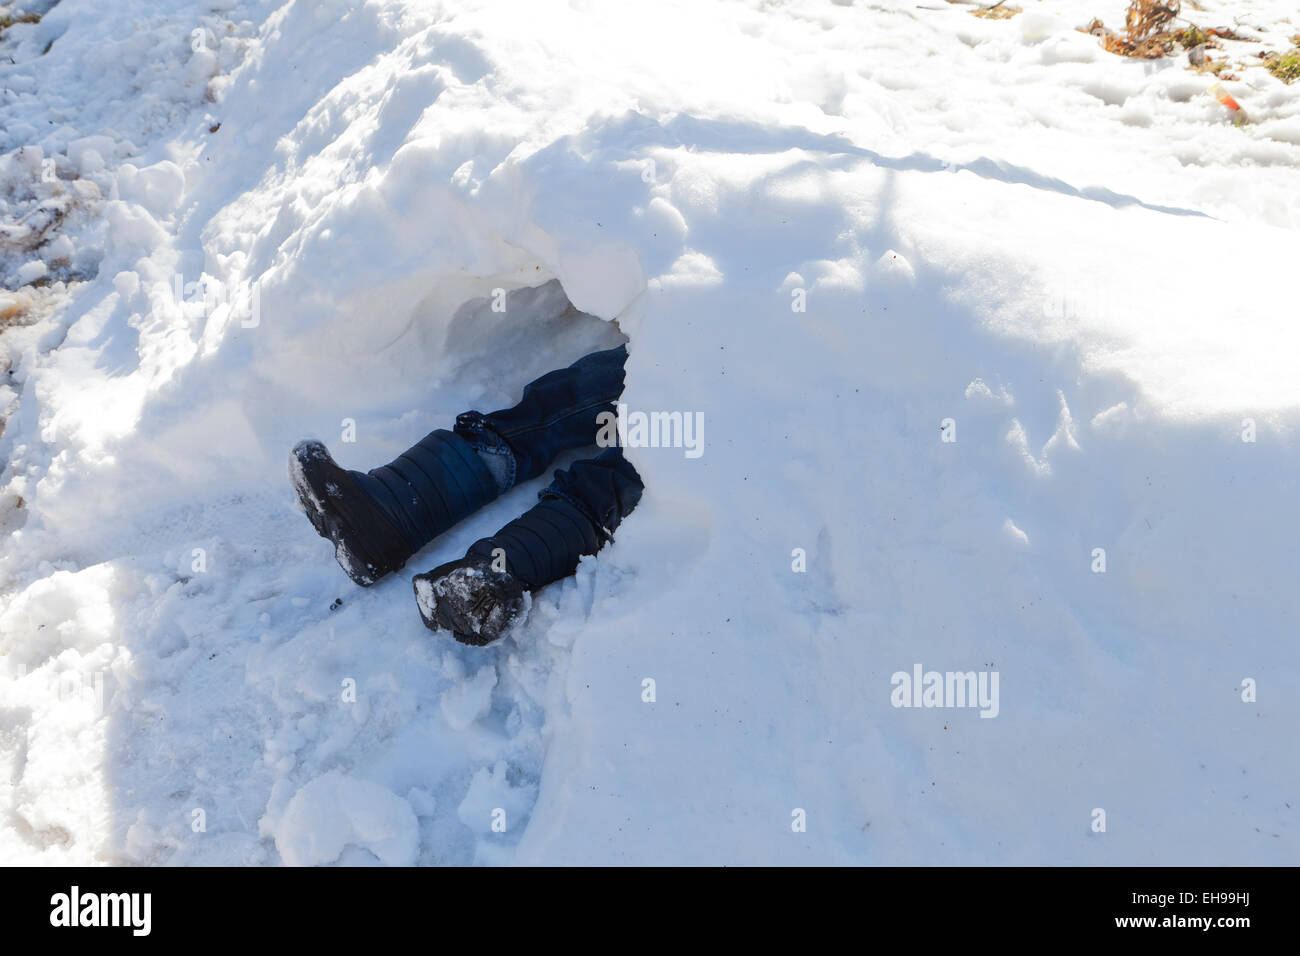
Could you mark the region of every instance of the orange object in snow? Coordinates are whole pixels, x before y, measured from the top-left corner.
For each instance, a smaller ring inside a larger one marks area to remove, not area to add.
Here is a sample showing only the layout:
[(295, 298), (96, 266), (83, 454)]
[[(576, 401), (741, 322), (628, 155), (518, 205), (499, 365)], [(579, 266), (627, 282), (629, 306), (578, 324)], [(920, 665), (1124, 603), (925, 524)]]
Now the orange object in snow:
[(1235, 121), (1239, 124), (1245, 121), (1245, 112), (1232, 96), (1217, 83), (1215, 83), (1209, 88), (1209, 92), (1215, 96), (1218, 101), (1233, 112)]

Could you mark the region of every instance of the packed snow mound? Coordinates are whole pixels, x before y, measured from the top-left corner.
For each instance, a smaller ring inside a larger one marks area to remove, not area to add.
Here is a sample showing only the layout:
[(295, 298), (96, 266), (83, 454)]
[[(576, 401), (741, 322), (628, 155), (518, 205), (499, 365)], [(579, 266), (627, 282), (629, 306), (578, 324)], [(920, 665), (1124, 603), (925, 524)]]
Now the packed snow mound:
[(333, 769), (303, 786), (290, 800), (279, 821), (262, 821), (265, 828), (275, 834), (276, 846), (285, 864), (307, 866), (336, 862), (349, 845), (369, 852), (380, 862), (390, 865), (413, 865), (418, 849), (418, 822), (410, 804), (381, 786), (364, 780), (352, 779)]
[[(1182, 58), (1123, 60), (1075, 29), (1095, 17), (1122, 23), (1121, 0), (1059, 0), (1004, 21), (975, 18), (963, 4), (422, 3), (133, 0), (107, 23), (90, 0), (64, 0), (0, 39), (15, 62), (0, 67), (0, 274), (15, 316), (3, 332), (0, 619), (0, 858), (16, 861), (146, 863), (1283, 863), (1296, 858), (1295, 764), (1281, 759), (1296, 721), (1295, 446), (1300, 394), (1293, 268), (1300, 217), (1300, 93), (1257, 67), (1225, 84), (1252, 119), (1239, 127)], [(530, 378), (626, 339), (628, 408), (704, 416), (703, 455), (672, 446), (628, 449), (648, 489), (613, 546), (534, 598), (523, 626), (489, 649), (465, 648), (422, 627), (409, 581), (526, 509), (545, 478), (513, 492), (436, 541), (389, 581), (359, 590), (293, 507), (283, 459), (298, 438), (320, 436), (346, 468), (375, 468), (463, 410), (507, 407)], [(1286, 3), (1245, 1), (1200, 12), (1276, 48), (1300, 28)], [(978, 674), (997, 704), (950, 709), (921, 688), (930, 674)]]

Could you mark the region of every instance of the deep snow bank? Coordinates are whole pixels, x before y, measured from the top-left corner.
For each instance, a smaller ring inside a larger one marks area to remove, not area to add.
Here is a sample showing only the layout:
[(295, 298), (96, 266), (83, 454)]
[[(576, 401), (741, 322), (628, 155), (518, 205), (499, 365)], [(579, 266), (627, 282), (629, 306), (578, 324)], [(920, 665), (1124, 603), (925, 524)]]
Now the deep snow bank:
[[(1236, 129), (1179, 63), (1111, 58), (1072, 27), (1121, 3), (1046, 3), (1011, 22), (912, 5), (457, 5), (419, 3), (141, 4), (154, 31), (120, 78), (73, 65), (103, 39), (66, 0), (38, 27), (65, 29), (47, 55), (20, 57), (5, 83), (56, 91), (76, 111), (75, 136), (109, 136), (65, 182), (92, 182), (100, 195), (66, 232), (84, 283), (48, 317), (0, 336), (12, 366), (0, 676), (0, 851), (7, 858), (115, 862), (1281, 862), (1294, 859), (1295, 93), (1258, 70), (1236, 90), (1256, 122)], [(511, 402), (528, 379), (585, 352), (629, 337), (631, 409), (703, 412), (706, 450), (634, 449), (645, 501), (598, 560), (546, 591), (515, 638), (483, 652), (430, 636), (414, 614), (410, 575), (447, 559), (527, 506), (537, 486), (520, 489), (433, 544), (394, 580), (369, 591), (353, 588), (292, 507), (283, 473), (285, 450), (307, 433), (353, 468), (384, 462), (433, 426)], [(891, 706), (891, 674), (923, 669), (999, 674), (1000, 701), (992, 719), (972, 711)], [(73, 164), (73, 135), (9, 134)], [(1250, 4), (1269, 38), (1286, 36), (1279, 4)], [(38, 117), (53, 93), (5, 102), (11, 116)], [(1259, 680), (1258, 701), (1241, 701), (1241, 680)]]

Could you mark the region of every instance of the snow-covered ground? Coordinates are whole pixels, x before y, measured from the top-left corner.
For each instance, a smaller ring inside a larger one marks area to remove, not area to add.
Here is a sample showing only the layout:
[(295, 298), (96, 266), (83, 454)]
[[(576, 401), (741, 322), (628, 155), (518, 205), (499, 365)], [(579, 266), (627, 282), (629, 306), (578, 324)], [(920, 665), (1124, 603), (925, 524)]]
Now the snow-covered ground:
[[(994, 20), (941, 0), (597, 3), (376, 0), (18, 0), (0, 12), (44, 14), (0, 33), (0, 528), (0, 861), (52, 863), (1295, 863), (1300, 857), (1297, 759), (1300, 363), (1296, 276), (1300, 211), (1300, 90), (1269, 75), (1255, 53), (1290, 48), (1300, 17), (1286, 0), (1205, 0), (1182, 11), (1201, 27), (1237, 25), (1228, 90), (1250, 118), (1240, 126), (1185, 59), (1124, 60), (1076, 29), (1096, 17), (1121, 27), (1124, 0), (1018, 0), (1020, 15)], [(631, 350), (625, 399), (631, 409), (704, 413), (704, 450), (632, 448), (648, 491), (611, 548), (535, 598), (526, 623), (497, 647), (470, 649), (422, 628), (409, 581), (530, 506), (541, 478), (464, 522), (375, 589), (352, 586), (292, 503), (284, 457), (297, 438), (320, 436), (346, 467), (374, 468), (464, 409), (508, 406), (530, 377), (626, 339)], [(915, 670), (996, 676), (997, 700), (982, 708), (900, 707), (896, 674)]]

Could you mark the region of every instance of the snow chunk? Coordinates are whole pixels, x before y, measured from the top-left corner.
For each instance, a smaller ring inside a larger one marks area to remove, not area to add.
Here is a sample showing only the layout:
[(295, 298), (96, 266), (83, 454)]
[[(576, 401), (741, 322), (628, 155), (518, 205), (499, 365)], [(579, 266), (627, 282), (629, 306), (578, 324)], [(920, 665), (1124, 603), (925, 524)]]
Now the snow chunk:
[(878, 281), (912, 284), (915, 280), (915, 270), (904, 256), (894, 250), (889, 249), (875, 263), (873, 269), (873, 277)]
[(680, 212), (668, 201), (660, 197), (656, 197), (649, 202), (646, 215), (647, 223), (657, 230), (678, 239), (684, 238), (688, 231), (687, 222)]
[(163, 161), (140, 169), (129, 163), (123, 164), (118, 172), (119, 193), (123, 199), (135, 202), (142, 206), (156, 217), (163, 217), (169, 214), (176, 208), (184, 191), (185, 183), (184, 175), (179, 166), (171, 161)]
[(92, 135), (73, 140), (68, 143), (66, 150), (69, 161), (85, 175), (103, 168), (105, 157), (115, 156), (116, 142), (112, 137), (105, 135)]
[(112, 602), (121, 595), (115, 593), (113, 568), (107, 564), (100, 564), (76, 573), (60, 570), (36, 581), (10, 601), (0, 618), (0, 650), (20, 667), (33, 667), (45, 660), (60, 655), (67, 647), (86, 655), (103, 643), (114, 640), (116, 619)]
[(716, 285), (722, 282), (724, 277), (710, 257), (697, 252), (690, 251), (683, 254), (672, 265), (669, 272), (658, 280), (662, 287), (698, 287)]
[(84, 177), (90, 177), (100, 172), (105, 168), (106, 164), (104, 159), (99, 152), (93, 149), (87, 149), (82, 155), (79, 167), (80, 175)]
[(811, 271), (818, 273), (811, 289), (818, 291), (845, 292), (857, 292), (863, 288), (864, 278), (856, 260), (846, 258), (838, 260), (823, 260), (811, 264)]
[(25, 263), (16, 270), (15, 277), (18, 285), (28, 285), (47, 275), (47, 266), (42, 260), (32, 260)]
[(290, 801), (275, 830), (276, 847), (287, 864), (297, 866), (319, 865), (337, 860), (349, 843), (366, 849), (388, 865), (411, 865), (415, 862), (419, 844), (417, 819), (409, 803), (382, 786), (368, 781), (351, 778), (336, 770), (331, 770), (302, 787)]
[(1045, 10), (1027, 9), (1019, 18), (1019, 25), (1022, 38), (1029, 43), (1036, 43), (1069, 29), (1065, 21), (1056, 14)]

